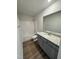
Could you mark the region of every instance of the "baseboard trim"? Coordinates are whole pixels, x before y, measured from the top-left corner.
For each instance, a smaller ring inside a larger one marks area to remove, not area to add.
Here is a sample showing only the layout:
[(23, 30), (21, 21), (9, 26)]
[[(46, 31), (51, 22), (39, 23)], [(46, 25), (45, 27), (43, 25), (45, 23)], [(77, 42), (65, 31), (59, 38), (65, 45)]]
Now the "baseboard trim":
[(33, 41), (33, 39), (29, 39), (29, 40), (23, 42), (23, 44), (28, 42)]

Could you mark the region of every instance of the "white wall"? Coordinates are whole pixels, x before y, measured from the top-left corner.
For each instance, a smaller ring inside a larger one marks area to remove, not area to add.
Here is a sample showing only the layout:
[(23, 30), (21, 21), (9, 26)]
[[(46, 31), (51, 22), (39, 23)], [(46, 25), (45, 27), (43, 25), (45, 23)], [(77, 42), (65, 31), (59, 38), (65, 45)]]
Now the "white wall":
[(35, 28), (36, 30), (34, 31), (38, 32), (43, 31), (43, 17), (48, 15), (51, 14), (55, 13), (56, 12), (61, 10), (61, 1), (59, 0), (53, 4), (43, 11), (37, 15), (36, 15), (34, 19), (35, 21)]
[(17, 59), (23, 59), (23, 50), (22, 39), (21, 30), (19, 18), (17, 18)]
[(59, 12), (61, 11), (57, 12), (53, 14), (49, 15), (45, 17), (44, 16), (43, 27), (44, 31), (51, 31), (61, 33), (61, 12)]
[(20, 20), (22, 29), (23, 41), (27, 41), (27, 40), (31, 39), (31, 38), (34, 33), (34, 22), (33, 17), (24, 15), (19, 15)]

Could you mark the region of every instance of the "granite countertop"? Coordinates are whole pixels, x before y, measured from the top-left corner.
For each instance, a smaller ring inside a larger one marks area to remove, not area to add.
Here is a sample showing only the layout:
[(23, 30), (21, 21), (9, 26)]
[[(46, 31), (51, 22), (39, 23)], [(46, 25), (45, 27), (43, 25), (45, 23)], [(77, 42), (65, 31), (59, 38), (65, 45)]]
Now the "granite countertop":
[(59, 37), (55, 35), (51, 34), (53, 35), (49, 35), (45, 32), (38, 32), (36, 33), (50, 41), (59, 46), (60, 44), (61, 37)]

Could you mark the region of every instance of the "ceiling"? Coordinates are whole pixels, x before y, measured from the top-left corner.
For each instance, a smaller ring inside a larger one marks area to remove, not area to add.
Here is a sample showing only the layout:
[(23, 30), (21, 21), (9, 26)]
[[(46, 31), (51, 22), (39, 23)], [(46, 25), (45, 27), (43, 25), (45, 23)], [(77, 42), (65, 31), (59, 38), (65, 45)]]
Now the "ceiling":
[(17, 10), (18, 14), (23, 14), (31, 16), (33, 16), (37, 14), (46, 8), (51, 4), (57, 1), (58, 0), (51, 0), (51, 2), (48, 2), (48, 0), (17, 0)]

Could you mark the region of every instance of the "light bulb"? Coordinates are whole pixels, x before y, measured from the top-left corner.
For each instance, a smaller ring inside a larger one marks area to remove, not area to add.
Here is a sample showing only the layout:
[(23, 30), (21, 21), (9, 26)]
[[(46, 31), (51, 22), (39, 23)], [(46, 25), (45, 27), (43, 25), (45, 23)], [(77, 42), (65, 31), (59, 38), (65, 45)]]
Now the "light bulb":
[(51, 0), (48, 0), (49, 3)]

